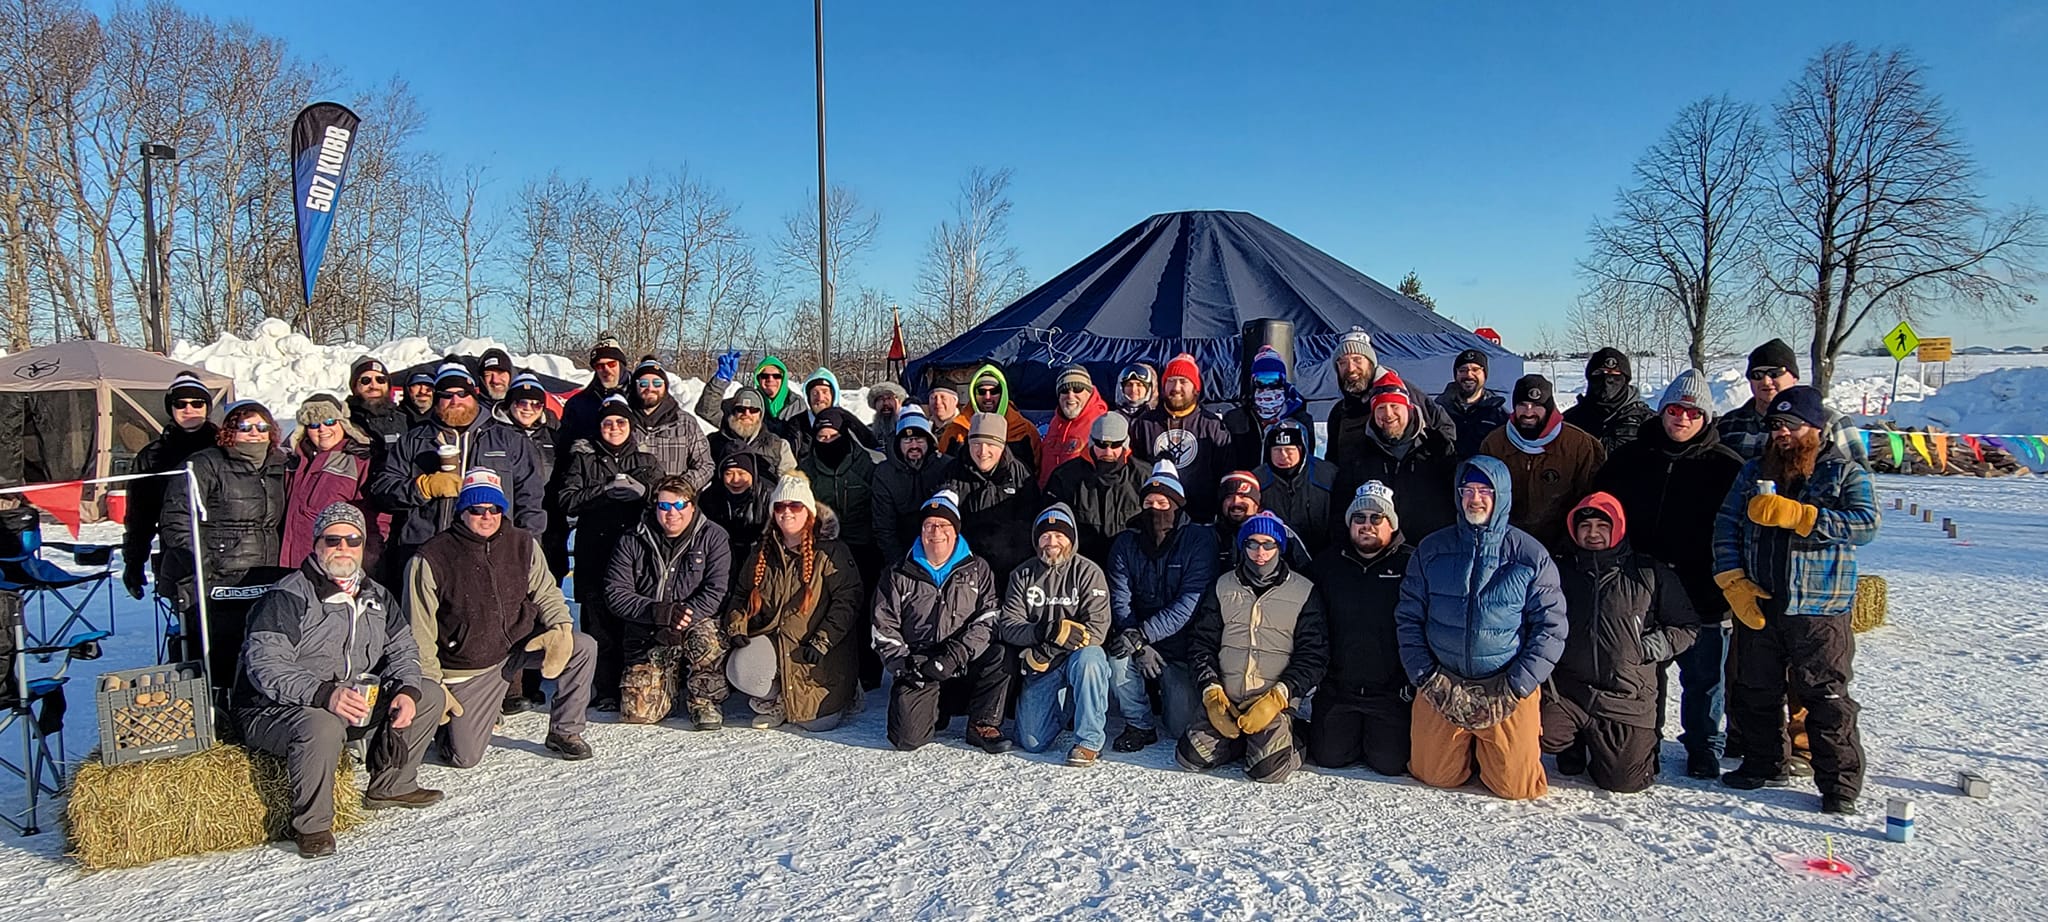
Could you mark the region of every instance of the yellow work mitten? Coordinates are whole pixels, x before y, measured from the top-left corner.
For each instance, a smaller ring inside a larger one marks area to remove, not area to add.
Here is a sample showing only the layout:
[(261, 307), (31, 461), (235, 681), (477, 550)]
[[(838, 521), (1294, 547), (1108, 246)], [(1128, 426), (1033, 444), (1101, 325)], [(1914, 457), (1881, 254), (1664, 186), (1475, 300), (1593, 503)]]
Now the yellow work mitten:
[(1020, 655), (1020, 659), (1024, 666), (1034, 673), (1044, 673), (1051, 667), (1051, 653), (1042, 645), (1036, 647), (1026, 648)]
[(1078, 650), (1090, 644), (1092, 640), (1089, 630), (1084, 623), (1072, 620), (1061, 620), (1055, 626), (1050, 640), (1058, 646), (1069, 651)]
[(573, 634), (569, 624), (563, 623), (549, 628), (527, 642), (524, 649), (529, 652), (538, 650), (543, 653), (541, 672), (544, 679), (555, 679), (563, 672), (573, 651)]
[(1819, 508), (1775, 494), (1761, 494), (1752, 498), (1747, 505), (1747, 517), (1757, 525), (1795, 530), (1802, 537), (1810, 535), (1815, 528)]
[(439, 471), (434, 473), (417, 476), (415, 480), (416, 486), (422, 496), (427, 499), (454, 498), (461, 493), (462, 478), (454, 472)]
[(1247, 705), (1237, 720), (1237, 727), (1247, 734), (1255, 734), (1267, 729), (1288, 705), (1287, 689), (1283, 683), (1276, 683), (1273, 687)]
[(444, 704), (443, 711), (439, 718), (439, 725), (447, 725), (453, 718), (462, 716), (464, 711), (452, 688), (443, 683)]
[(1771, 598), (1770, 594), (1750, 579), (1742, 569), (1735, 569), (1715, 575), (1715, 581), (1722, 591), (1736, 618), (1744, 625), (1753, 630), (1762, 630), (1766, 623), (1757, 600)]
[(1234, 739), (1240, 737), (1240, 730), (1237, 723), (1239, 713), (1231, 704), (1226, 694), (1220, 685), (1209, 685), (1203, 692), (1203, 703), (1209, 721), (1214, 729), (1225, 738)]

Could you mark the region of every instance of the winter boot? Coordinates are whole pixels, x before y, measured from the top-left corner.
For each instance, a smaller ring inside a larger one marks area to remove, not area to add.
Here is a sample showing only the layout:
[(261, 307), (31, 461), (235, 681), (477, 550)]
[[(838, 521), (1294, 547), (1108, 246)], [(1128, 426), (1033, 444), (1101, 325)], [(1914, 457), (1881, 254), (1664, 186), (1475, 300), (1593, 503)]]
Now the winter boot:
[(979, 747), (989, 754), (1002, 754), (1014, 750), (1014, 745), (1002, 732), (999, 726), (971, 725), (968, 730), (967, 741)]
[(1100, 752), (1077, 745), (1070, 750), (1066, 760), (1066, 764), (1073, 767), (1089, 767), (1095, 765), (1098, 760)]
[(771, 730), (782, 726), (786, 721), (785, 714), (779, 706), (771, 711), (764, 713), (757, 713), (751, 720), (749, 725), (752, 729), (761, 730)]
[(1762, 765), (1746, 760), (1737, 770), (1722, 775), (1721, 781), (1725, 786), (1740, 790), (1754, 790), (1762, 788), (1779, 788), (1790, 787), (1791, 777), (1782, 766)]
[(334, 856), (336, 849), (334, 837), (330, 830), (306, 833), (294, 833), (293, 837), (300, 857), (308, 859), (317, 859)]
[(1584, 774), (1587, 770), (1589, 762), (1589, 755), (1585, 744), (1574, 744), (1556, 754), (1557, 769), (1561, 775), (1572, 776)]
[(367, 810), (378, 810), (392, 808), (418, 809), (433, 805), (444, 799), (443, 792), (435, 789), (418, 788), (408, 793), (382, 797), (363, 796), (363, 805)]
[(1834, 815), (1853, 816), (1860, 815), (1856, 799), (1834, 794), (1822, 795), (1821, 812)]
[(591, 748), (580, 735), (560, 734), (550, 732), (545, 740), (545, 749), (558, 753), (566, 761), (578, 761), (592, 758), (594, 754)]
[(501, 704), (501, 715), (508, 716), (524, 713), (531, 709), (532, 703), (522, 694), (513, 694), (505, 696)]
[(1810, 778), (1814, 776), (1814, 771), (1808, 758), (1799, 754), (1795, 754), (1786, 761), (1785, 772), (1794, 778)]
[(715, 704), (708, 702), (699, 702), (691, 705), (689, 709), (696, 730), (703, 731), (715, 731), (721, 729), (723, 724), (723, 718), (720, 708)]
[(1153, 728), (1127, 725), (1113, 743), (1114, 750), (1121, 753), (1131, 753), (1140, 751), (1157, 742), (1159, 737)]
[(1722, 777), (1720, 758), (1710, 751), (1700, 750), (1689, 753), (1687, 759), (1687, 774), (1694, 779), (1713, 780)]

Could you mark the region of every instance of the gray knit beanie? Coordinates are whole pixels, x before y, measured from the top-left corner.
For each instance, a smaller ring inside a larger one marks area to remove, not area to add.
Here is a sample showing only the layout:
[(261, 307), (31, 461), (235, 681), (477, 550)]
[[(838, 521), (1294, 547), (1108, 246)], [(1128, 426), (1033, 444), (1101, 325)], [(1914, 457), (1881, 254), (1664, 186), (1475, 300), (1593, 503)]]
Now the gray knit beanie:
[(1348, 331), (1341, 334), (1335, 355), (1340, 356), (1350, 354), (1364, 355), (1374, 366), (1378, 366), (1377, 356), (1370, 336), (1362, 327), (1354, 326)]
[(334, 502), (321, 511), (314, 522), (313, 535), (316, 539), (330, 527), (336, 524), (346, 524), (355, 528), (361, 535), (368, 536), (368, 528), (366, 519), (360, 508), (345, 502)]

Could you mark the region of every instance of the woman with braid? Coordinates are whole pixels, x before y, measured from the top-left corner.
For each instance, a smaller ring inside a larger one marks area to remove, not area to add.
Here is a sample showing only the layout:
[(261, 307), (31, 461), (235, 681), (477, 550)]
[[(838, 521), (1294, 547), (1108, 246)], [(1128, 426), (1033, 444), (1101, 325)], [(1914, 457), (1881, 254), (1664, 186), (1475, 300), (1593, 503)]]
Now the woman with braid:
[(768, 730), (787, 722), (809, 731), (832, 730), (855, 705), (858, 692), (858, 641), (850, 639), (864, 591), (850, 551), (838, 538), (838, 516), (817, 502), (808, 479), (796, 472), (783, 476), (772, 497), (770, 523), (749, 561), (740, 568), (740, 579), (730, 596), (724, 622), (729, 655), (726, 670), (734, 688), (748, 695), (756, 715), (750, 726)]

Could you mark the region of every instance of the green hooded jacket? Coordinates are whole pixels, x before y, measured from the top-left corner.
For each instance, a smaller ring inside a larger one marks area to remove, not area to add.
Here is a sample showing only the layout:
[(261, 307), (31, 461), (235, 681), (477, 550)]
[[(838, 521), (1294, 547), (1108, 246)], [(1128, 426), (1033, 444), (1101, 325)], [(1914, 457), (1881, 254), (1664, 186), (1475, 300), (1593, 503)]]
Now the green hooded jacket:
[(783, 376), (779, 390), (767, 398), (767, 414), (770, 418), (781, 419), (796, 414), (784, 411), (786, 407), (794, 407), (798, 413), (804, 409), (803, 399), (799, 397), (792, 402), (791, 397), (797, 393), (791, 382), (789, 369), (781, 359), (771, 355), (764, 357), (756, 369), (755, 373), (757, 380), (761, 370), (772, 367), (781, 372)]

